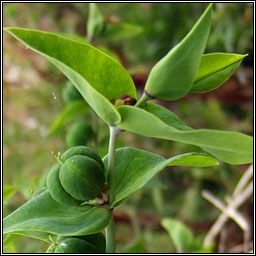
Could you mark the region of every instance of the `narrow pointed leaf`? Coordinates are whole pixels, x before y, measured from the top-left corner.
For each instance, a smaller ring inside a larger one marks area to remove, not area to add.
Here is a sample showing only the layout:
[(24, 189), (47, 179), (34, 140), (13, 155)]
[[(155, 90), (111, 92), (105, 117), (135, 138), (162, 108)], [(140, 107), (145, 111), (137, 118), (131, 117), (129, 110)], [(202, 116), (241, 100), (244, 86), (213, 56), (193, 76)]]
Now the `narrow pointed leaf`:
[[(123, 148), (117, 149), (115, 157), (114, 178), (114, 182), (115, 200), (112, 205), (112, 207), (116, 205), (131, 194), (141, 188), (160, 171), (167, 166), (182, 166), (205, 167), (214, 166), (218, 164), (216, 160), (210, 156), (204, 154), (196, 153), (189, 153), (180, 155), (167, 159), (159, 155), (150, 152), (135, 148), (129, 147), (125, 147)], [(107, 165), (107, 156), (105, 156), (103, 160), (105, 165)]]
[(154, 66), (149, 75), (145, 89), (150, 95), (159, 99), (174, 100), (181, 98), (190, 91), (198, 69), (201, 57), (205, 49), (210, 29), (211, 21), (211, 13), (212, 5), (209, 6), (185, 38)]
[(164, 107), (158, 104), (147, 102), (142, 108), (147, 111), (153, 114), (159, 118), (164, 122), (170, 126), (179, 130), (190, 130), (193, 128), (188, 127), (177, 115)]
[(145, 136), (176, 141), (201, 147), (203, 149), (223, 161), (232, 164), (242, 164), (251, 163), (253, 159), (253, 141), (252, 137), (241, 133), (225, 131), (203, 129), (193, 130), (179, 130), (171, 126), (162, 119), (164, 115), (159, 115), (159, 117), (149, 112), (139, 108), (130, 106), (120, 106), (118, 110), (122, 118), (122, 122), (118, 125), (121, 129), (136, 133), (140, 135)]
[(194, 82), (190, 92), (206, 92), (211, 91), (217, 88), (223, 84), (239, 66), (244, 57), (248, 55), (233, 54), (225, 53), (212, 53), (210, 54), (206, 54), (202, 56), (197, 74)]
[(90, 45), (66, 38), (57, 34), (33, 30), (17, 28), (6, 28), (5, 30), (11, 34), (20, 41), (30, 48), (43, 56), (59, 68), (69, 79), (75, 86), (88, 103), (103, 120), (109, 124), (116, 124), (120, 122), (120, 116), (113, 105), (108, 101), (112, 98), (118, 98), (124, 94), (127, 94), (136, 97), (136, 90), (132, 79), (127, 71), (116, 61), (102, 52)]
[(4, 228), (3, 230), (4, 234), (24, 232), (44, 233), (67, 236), (72, 236), (92, 234), (100, 231), (107, 226), (110, 220), (110, 214), (107, 208), (100, 207), (70, 207), (62, 206), (52, 199), (47, 190), (27, 202), (5, 218), (3, 222)]
[(91, 39), (95, 36), (96, 36), (102, 31), (104, 24), (103, 16), (102, 15), (96, 4), (97, 3), (89, 3), (89, 14), (87, 24), (87, 36), (90, 40)]

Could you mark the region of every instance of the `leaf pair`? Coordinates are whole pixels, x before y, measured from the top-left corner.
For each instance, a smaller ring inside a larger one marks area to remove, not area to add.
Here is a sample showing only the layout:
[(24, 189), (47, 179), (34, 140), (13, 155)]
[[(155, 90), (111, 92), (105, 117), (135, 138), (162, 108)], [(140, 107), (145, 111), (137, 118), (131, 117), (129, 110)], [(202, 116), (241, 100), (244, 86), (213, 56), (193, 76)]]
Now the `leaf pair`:
[[(78, 206), (80, 207), (66, 207), (54, 201), (47, 190), (34, 197), (4, 219), (4, 234), (10, 233), (23, 235), (46, 241), (49, 241), (49, 234), (67, 236), (74, 236), (92, 234), (100, 231), (107, 226), (110, 220), (110, 213), (109, 209), (102, 207)], [(159, 172), (167, 166), (184, 166), (207, 167), (219, 164), (214, 158), (203, 154), (195, 153), (191, 153), (180, 155), (167, 159), (159, 155), (146, 151), (129, 147), (125, 147), (117, 150), (115, 158), (116, 163), (114, 173), (114, 185), (115, 199), (110, 207), (118, 205), (123, 200), (142, 187)], [(104, 164), (107, 165), (107, 155), (104, 159)]]
[[(136, 92), (134, 84), (128, 72), (115, 60), (90, 45), (71, 40), (56, 34), (17, 28), (7, 28), (6, 30), (27, 46), (44, 56), (55, 65), (69, 78), (96, 113), (108, 124), (117, 125), (121, 128), (141, 135), (177, 141), (198, 146), (224, 161), (233, 164), (240, 164), (252, 162), (252, 138), (238, 133), (210, 130), (193, 130), (185, 125), (179, 118), (159, 106), (147, 105), (144, 110), (133, 107), (125, 106), (117, 108), (110, 103), (111, 98), (117, 99), (126, 94), (136, 98)], [(150, 74), (146, 86), (146, 91), (154, 97), (165, 99), (177, 99), (190, 92), (198, 92), (209, 91), (216, 88), (226, 80), (240, 63), (244, 55), (218, 53), (202, 55), (206, 44), (210, 28), (211, 12), (212, 5), (210, 5), (186, 37), (161, 60), (155, 65)]]
[(215, 89), (226, 81), (240, 64), (242, 60), (247, 55), (220, 53), (215, 53), (203, 55), (206, 45), (210, 30), (211, 22), (211, 14), (212, 4), (210, 4), (204, 13), (197, 22), (184, 39), (177, 45), (153, 67), (149, 75), (145, 88), (145, 92), (153, 98), (169, 100), (175, 100), (183, 97), (190, 92), (207, 92)]

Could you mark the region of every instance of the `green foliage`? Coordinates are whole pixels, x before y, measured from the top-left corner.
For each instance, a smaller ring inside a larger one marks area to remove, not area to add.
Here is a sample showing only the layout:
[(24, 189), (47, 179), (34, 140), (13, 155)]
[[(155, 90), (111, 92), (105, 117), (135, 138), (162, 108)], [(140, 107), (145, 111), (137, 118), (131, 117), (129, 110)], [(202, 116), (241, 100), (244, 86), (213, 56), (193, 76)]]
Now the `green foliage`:
[[(121, 148), (116, 151), (116, 163), (114, 171), (114, 189), (115, 199), (112, 206), (116, 205), (133, 193), (141, 188), (159, 172), (167, 166), (192, 166), (207, 167), (217, 165), (218, 163), (216, 160), (209, 156), (202, 154), (195, 153), (191, 153), (180, 155), (167, 159), (159, 155), (146, 151), (134, 148), (128, 147), (124, 147), (126, 148)], [(107, 165), (107, 157), (104, 158), (105, 165)]]
[(118, 22), (118, 23), (107, 24), (106, 27), (105, 31), (103, 32), (101, 37), (105, 40), (113, 42), (117, 41), (126, 40), (137, 36), (143, 33), (143, 29), (141, 26), (134, 24), (122, 22)]
[[(223, 131), (203, 129), (194, 130), (179, 130), (169, 125), (170, 121), (166, 122), (166, 109), (163, 114), (157, 116), (153, 113), (151, 113), (139, 108), (128, 106), (120, 106), (118, 110), (122, 117), (122, 121), (119, 125), (120, 128), (144, 136), (171, 140), (198, 146), (225, 162), (232, 164), (243, 164), (252, 162), (253, 142), (252, 137), (240, 133), (234, 132)], [(172, 114), (169, 114), (170, 118), (174, 118)]]
[(100, 253), (104, 253), (105, 251), (106, 243), (104, 235), (101, 233), (96, 233), (96, 234), (84, 236), (68, 237), (57, 237), (56, 241), (54, 241), (53, 245), (52, 243), (48, 249), (48, 253)]
[(178, 99), (186, 95), (190, 90), (198, 69), (201, 57), (204, 51), (210, 30), (211, 18), (211, 11), (212, 5), (210, 5), (195, 25), (183, 40), (176, 46), (163, 58), (154, 66), (149, 75), (145, 89), (153, 98), (172, 100)]
[(70, 127), (66, 136), (66, 141), (68, 146), (71, 147), (82, 145), (86, 145), (93, 137), (93, 131), (90, 125), (84, 121), (81, 120), (76, 122)]
[(183, 252), (181, 251), (188, 250), (191, 246), (191, 245), (193, 238), (192, 232), (181, 222), (178, 220), (177, 220), (170, 218), (166, 218), (161, 221), (162, 226), (167, 230), (178, 252)]
[(44, 32), (33, 30), (17, 28), (6, 28), (5, 30), (11, 34), (27, 46), (42, 55), (48, 60), (58, 67), (70, 80), (76, 87), (83, 97), (99, 116), (108, 124), (116, 124), (120, 122), (120, 115), (109, 101), (112, 97), (117, 99), (124, 94), (136, 97), (135, 87), (129, 74), (120, 64), (97, 49), (90, 45), (77, 42), (64, 37), (57, 34)]
[[(48, 239), (50, 233), (51, 234), (66, 236), (70, 236), (85, 235), (100, 232), (103, 228), (107, 226), (110, 220), (110, 214), (108, 210), (102, 207), (80, 206), (82, 207), (68, 207), (60, 204), (53, 200), (48, 191), (46, 191), (28, 201), (4, 219), (3, 223), (4, 227), (3, 234), (13, 233), (17, 233), (25, 231), (33, 232), (29, 236), (41, 240)], [(46, 238), (42, 239), (42, 234)]]
[(212, 253), (212, 248), (206, 248), (202, 246), (202, 242), (196, 237), (192, 234), (191, 230), (184, 224), (180, 221), (176, 219), (172, 218), (165, 218), (161, 220), (161, 225), (165, 228), (173, 242), (175, 246), (178, 253), (190, 252), (199, 253)]
[(224, 83), (231, 75), (240, 64), (243, 58), (248, 55), (233, 54), (221, 53), (213, 53), (211, 54), (206, 54), (202, 56), (196, 77), (191, 89), (190, 92), (205, 92), (210, 91), (215, 89)]
[(102, 30), (104, 26), (102, 14), (100, 12), (96, 4), (94, 3), (89, 3), (89, 14), (87, 24), (87, 38), (91, 40), (93, 37), (98, 35)]
[(73, 85), (69, 80), (66, 85), (63, 89), (62, 94), (63, 99), (66, 104), (70, 103), (77, 100), (82, 100), (83, 98), (79, 92)]
[[(58, 163), (51, 168), (47, 178), (47, 187), (35, 192), (32, 198), (4, 219), (4, 234), (26, 236), (47, 242), (51, 244), (47, 251), (49, 253), (95, 253), (114, 252), (113, 214), (112, 210), (135, 192), (142, 188), (154, 177), (167, 166), (210, 167), (218, 165), (218, 161), (210, 155), (194, 152), (180, 154), (167, 159), (158, 154), (132, 147), (123, 147), (116, 150), (117, 135), (123, 130), (144, 136), (174, 141), (198, 147), (224, 162), (232, 164), (245, 164), (253, 161), (253, 137), (236, 132), (201, 129), (194, 129), (186, 125), (177, 115), (161, 105), (145, 102), (153, 98), (169, 100), (180, 99), (190, 92), (205, 92), (213, 90), (222, 85), (232, 74), (246, 55), (221, 53), (212, 53), (203, 55), (210, 31), (212, 3), (210, 4), (201, 17), (183, 40), (170, 50), (151, 70), (142, 96), (136, 105), (136, 89), (130, 74), (122, 66), (113, 53), (107, 48), (98, 49), (89, 43), (96, 37), (109, 41), (119, 41), (142, 35), (144, 29), (135, 23), (121, 22), (104, 24), (103, 17), (95, 3), (91, 3), (87, 25), (87, 35), (88, 41), (80, 37), (20, 28), (6, 28), (5, 30), (29, 48), (40, 54), (57, 67), (69, 80), (61, 95), (67, 104), (50, 129), (49, 134), (60, 131), (67, 122), (87, 114), (89, 105), (92, 109), (111, 129), (108, 154), (102, 159), (93, 149), (83, 146), (95, 135), (94, 141), (100, 152), (104, 152), (104, 143), (99, 133), (100, 124), (96, 116), (92, 115), (93, 125), (80, 121), (73, 123), (69, 130), (66, 138), (69, 149), (62, 155), (55, 156)], [(211, 251), (211, 249), (202, 247), (201, 243), (183, 223), (170, 217), (162, 220), (162, 225), (168, 232), (178, 252), (186, 251), (199, 252)], [(16, 192), (15, 188), (4, 187), (4, 200)], [(129, 252), (136, 250), (144, 251), (143, 244), (139, 242)], [(106, 228), (107, 246), (101, 231)], [(8, 251), (14, 251), (10, 243)]]
[(61, 112), (56, 118), (53, 122), (48, 132), (49, 135), (61, 130), (65, 124), (70, 121), (77, 117), (83, 116), (84, 114), (88, 113), (89, 109), (88, 105), (83, 101), (75, 101), (70, 103), (63, 108)]
[(17, 189), (17, 187), (12, 185), (6, 186), (8, 185), (4, 186), (3, 187), (3, 203), (6, 201), (16, 193)]

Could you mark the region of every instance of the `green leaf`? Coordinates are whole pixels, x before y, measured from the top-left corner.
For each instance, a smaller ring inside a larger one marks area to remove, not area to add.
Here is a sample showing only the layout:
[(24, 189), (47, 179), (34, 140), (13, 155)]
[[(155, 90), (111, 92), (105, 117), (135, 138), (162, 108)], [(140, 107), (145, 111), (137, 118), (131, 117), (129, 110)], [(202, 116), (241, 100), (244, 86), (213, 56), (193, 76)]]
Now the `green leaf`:
[(206, 10), (191, 30), (181, 42), (177, 45), (164, 57), (153, 67), (149, 75), (145, 88), (148, 93), (153, 97), (160, 99), (173, 100), (179, 99), (185, 95), (190, 91), (198, 69), (201, 57), (204, 51), (207, 41), (210, 29), (211, 21), (211, 15), (212, 3)]
[(10, 253), (15, 254), (16, 252), (15, 246), (12, 244), (8, 244), (10, 245), (3, 245), (3, 253)]
[(171, 218), (165, 218), (161, 220), (161, 225), (165, 228), (173, 242), (178, 252), (183, 252), (183, 250), (189, 250), (193, 242), (193, 237), (192, 233), (188, 227), (178, 220)]
[(197, 74), (194, 82), (190, 92), (206, 92), (211, 91), (217, 88), (223, 84), (231, 75), (240, 64), (243, 58), (248, 55), (233, 54), (225, 53), (212, 53), (210, 54), (206, 54), (202, 56)]
[(87, 36), (89, 40), (90, 40), (101, 32), (104, 26), (104, 21), (102, 15), (100, 11), (95, 3), (89, 3), (89, 14), (87, 24)]
[(11, 235), (22, 236), (30, 237), (31, 238), (44, 241), (44, 242), (51, 243), (51, 240), (49, 234), (44, 232), (40, 232), (26, 231), (19, 231), (15, 232), (12, 232)]
[(3, 203), (15, 194), (17, 190), (17, 187), (12, 185), (6, 185), (4, 186), (3, 187)]
[(58, 131), (64, 124), (77, 117), (86, 114), (89, 110), (89, 108), (87, 104), (84, 103), (86, 102), (80, 101), (75, 101), (70, 103), (64, 107), (59, 115), (54, 121), (51, 127), (48, 132), (48, 135), (52, 134)]
[(159, 118), (163, 121), (170, 126), (179, 130), (192, 130), (192, 128), (188, 127), (178, 116), (169, 110), (162, 106), (158, 104), (150, 103), (152, 102), (147, 102), (142, 108), (147, 111), (153, 114)]
[(101, 45), (96, 47), (107, 55), (109, 56), (118, 62), (121, 63), (121, 61), (119, 57), (116, 53), (112, 51), (108, 48), (105, 46)]
[(4, 234), (24, 232), (32, 232), (34, 235), (43, 233), (67, 236), (72, 236), (92, 234), (100, 231), (107, 226), (110, 220), (110, 214), (108, 209), (101, 207), (70, 207), (62, 206), (52, 199), (47, 190), (27, 202), (5, 218), (3, 222), (4, 228), (3, 230)]
[(154, 114), (139, 108), (132, 106), (120, 106), (118, 110), (122, 118), (122, 122), (118, 125), (122, 129), (144, 136), (157, 138), (171, 140), (201, 147), (203, 149), (223, 161), (232, 164), (242, 164), (251, 163), (253, 159), (253, 141), (252, 137), (241, 133), (235, 132), (224, 131), (204, 129), (193, 130), (179, 130), (168, 124), (165, 119), (166, 115), (162, 114), (158, 116), (154, 115)]
[(109, 100), (113, 98), (117, 99), (124, 94), (127, 94), (136, 98), (136, 90), (131, 77), (127, 71), (116, 61), (102, 52), (90, 45), (78, 42), (57, 34), (33, 30), (17, 28), (6, 28), (5, 30), (30, 48), (43, 56), (59, 68), (75, 86), (88, 103), (101, 118), (108, 124), (118, 124), (120, 121), (120, 116), (119, 114)]
[(107, 24), (106, 29), (103, 34), (102, 37), (102, 39), (110, 41), (120, 41), (129, 39), (135, 37), (139, 35), (143, 32), (143, 28), (141, 26), (134, 24), (121, 22), (119, 23)]
[[(133, 193), (141, 188), (160, 171), (167, 166), (182, 166), (205, 167), (214, 166), (218, 164), (218, 162), (210, 156), (198, 153), (189, 153), (180, 155), (167, 159), (159, 155), (150, 152), (135, 148), (129, 147), (125, 147), (116, 150), (115, 158), (114, 177), (114, 185), (115, 199), (111, 206), (117, 205), (121, 201), (126, 198)], [(107, 156), (105, 156), (103, 160), (106, 167), (107, 165)]]

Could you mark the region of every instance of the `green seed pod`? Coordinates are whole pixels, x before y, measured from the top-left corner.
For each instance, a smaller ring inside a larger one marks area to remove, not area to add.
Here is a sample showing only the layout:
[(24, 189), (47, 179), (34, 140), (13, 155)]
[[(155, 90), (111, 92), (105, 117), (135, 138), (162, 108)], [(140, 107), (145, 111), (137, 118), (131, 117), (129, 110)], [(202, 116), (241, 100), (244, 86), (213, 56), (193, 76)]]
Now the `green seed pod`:
[(96, 161), (100, 164), (103, 169), (105, 168), (103, 163), (100, 157), (96, 152), (95, 150), (89, 147), (83, 146), (75, 146), (77, 147), (73, 147), (64, 152), (61, 158), (62, 160), (63, 161), (64, 161), (72, 156), (78, 155), (82, 155), (87, 156), (94, 159)]
[(68, 150), (64, 153), (62, 159), (61, 158), (62, 163), (54, 166), (51, 169), (47, 179), (47, 184), (49, 192), (53, 199), (61, 204), (66, 205), (77, 206), (84, 202), (84, 201), (91, 200), (97, 197), (101, 192), (105, 183), (104, 168), (103, 162), (93, 149), (86, 147), (78, 146), (80, 147), (75, 147)]
[(90, 125), (83, 121), (78, 121), (72, 125), (68, 131), (66, 138), (67, 145), (70, 147), (72, 147), (82, 145), (86, 145), (88, 142), (93, 136), (93, 131)]
[[(55, 246), (54, 247), (54, 251), (52, 251), (56, 253), (63, 247), (63, 243), (64, 241), (66, 245), (67, 243), (67, 239), (79, 239), (86, 242), (86, 245), (80, 241), (70, 240), (68, 240), (68, 244), (70, 245), (71, 243), (72, 247), (76, 244), (84, 246), (83, 247), (79, 249), (84, 250), (82, 251), (78, 251), (78, 249), (75, 251), (71, 251), (74, 253), (83, 253), (81, 252), (90, 253), (88, 252), (95, 253), (105, 253), (106, 247), (106, 243), (105, 236), (101, 233), (97, 233), (95, 234), (82, 236), (62, 237), (64, 236), (57, 237), (57, 241)], [(71, 247), (69, 247), (69, 250), (71, 250)], [(88, 251), (83, 251), (86, 250), (87, 249)]]
[(62, 92), (62, 96), (65, 103), (67, 104), (73, 102), (73, 101), (82, 100), (83, 98), (79, 92), (73, 84), (69, 81), (68, 81)]
[(97, 247), (79, 238), (67, 238), (63, 240), (57, 245), (57, 247), (54, 252), (55, 253), (96, 253), (97, 249)]

